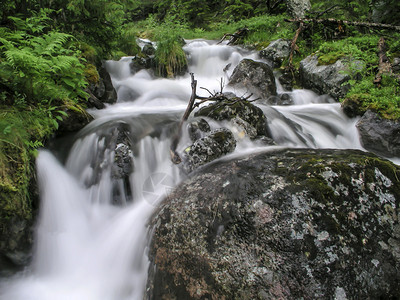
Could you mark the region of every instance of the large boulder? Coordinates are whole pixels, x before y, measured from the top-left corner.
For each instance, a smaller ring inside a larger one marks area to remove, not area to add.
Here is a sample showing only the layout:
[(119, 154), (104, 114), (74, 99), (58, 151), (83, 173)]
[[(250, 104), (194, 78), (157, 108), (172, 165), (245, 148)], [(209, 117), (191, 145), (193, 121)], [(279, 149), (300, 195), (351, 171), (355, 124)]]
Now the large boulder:
[(400, 157), (400, 120), (390, 120), (382, 118), (376, 113), (370, 110), (368, 110), (361, 118), (356, 125), (358, 129), (363, 147), (368, 150), (388, 157)]
[(272, 62), (274, 67), (276, 68), (280, 67), (283, 61), (284, 60), (288, 58), (290, 53), (290, 46), (291, 42), (289, 40), (279, 39), (272, 42), (264, 49), (259, 52), (260, 57), (268, 60)]
[(207, 106), (200, 108), (195, 114), (195, 116), (200, 116), (207, 117), (219, 121), (231, 121), (233, 125), (240, 127), (248, 137), (252, 139), (263, 136), (271, 137), (267, 123), (267, 120), (262, 110), (248, 101), (240, 98), (234, 97), (234, 98), (217, 101)]
[(230, 78), (229, 85), (244, 89), (251, 93), (256, 97), (260, 98), (265, 99), (273, 95), (277, 95), (276, 88), (275, 78), (273, 73), (273, 69), (267, 64), (249, 59), (243, 59), (234, 70)]
[(358, 61), (354, 61), (349, 64), (343, 60), (339, 60), (332, 64), (326, 65), (318, 65), (318, 59), (317, 55), (310, 55), (300, 62), (299, 74), (302, 85), (306, 88), (311, 89), (320, 94), (327, 94), (337, 100), (345, 95), (350, 90), (350, 86), (347, 82), (353, 77), (357, 75), (359, 71), (363, 69), (364, 66), (362, 62)]
[(311, 5), (310, 0), (286, 0), (286, 2), (289, 14), (294, 18), (304, 18), (306, 14), (306, 12), (310, 10), (311, 9)]
[(380, 159), (372, 154), (354, 150), (326, 150), (294, 149), (263, 153), (209, 165), (179, 186), (164, 201), (152, 219), (152, 238), (149, 250), (150, 265), (147, 298), (152, 299), (394, 299), (400, 298), (400, 169), (388, 161)]

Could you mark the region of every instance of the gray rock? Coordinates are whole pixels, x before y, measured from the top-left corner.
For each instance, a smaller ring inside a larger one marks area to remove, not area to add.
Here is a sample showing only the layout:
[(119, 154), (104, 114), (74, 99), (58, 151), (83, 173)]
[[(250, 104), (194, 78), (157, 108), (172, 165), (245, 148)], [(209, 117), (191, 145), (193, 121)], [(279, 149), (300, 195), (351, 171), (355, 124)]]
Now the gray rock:
[(77, 132), (83, 128), (93, 120), (94, 118), (84, 110), (80, 111), (74, 109), (66, 108), (68, 109), (64, 109), (64, 112), (68, 115), (66, 116), (62, 116), (63, 120), (59, 122), (59, 126), (57, 131), (56, 132), (56, 136), (59, 137), (72, 133), (76, 133)]
[(310, 0), (286, 0), (286, 2), (289, 14), (294, 18), (304, 18), (307, 11), (309, 11), (311, 9), (311, 5)]
[(193, 121), (188, 124), (188, 130), (189, 136), (193, 142), (203, 137), (209, 132), (211, 131), (210, 125), (208, 123), (205, 119), (201, 118), (198, 120)]
[(294, 103), (293, 99), (292, 98), (289, 94), (284, 93), (278, 96), (272, 96), (267, 99), (267, 104), (272, 105), (293, 105)]
[(340, 299), (395, 299), (400, 297), (400, 181), (400, 168), (371, 154), (353, 150), (328, 150), (294, 149), (263, 153), (209, 165), (182, 184), (166, 198), (152, 220), (152, 238), (149, 250), (150, 265), (147, 295), (148, 299), (330, 299), (335, 296)]
[(250, 59), (243, 59), (239, 64), (234, 70), (230, 78), (229, 85), (237, 87), (247, 89), (248, 93), (253, 93), (255, 97), (259, 97), (265, 99), (272, 95), (277, 95), (275, 79), (272, 68), (268, 65), (264, 63), (255, 61)]
[(98, 97), (103, 103), (114, 104), (117, 100), (117, 94), (112, 83), (112, 81), (110, 75), (103, 64), (99, 71), (100, 80), (104, 83), (104, 93)]
[(1, 220), (0, 243), (0, 276), (9, 276), (20, 270), (27, 265), (31, 257), (31, 249), (33, 242), (33, 219), (31, 218), (27, 219), (22, 216), (15, 215)]
[(114, 150), (114, 161), (111, 168), (111, 173), (113, 188), (113, 203), (118, 205), (125, 204), (132, 200), (132, 192), (130, 182), (130, 176), (134, 169), (134, 164), (133, 159), (134, 157), (132, 149), (133, 148), (132, 143), (129, 138), (129, 133), (128, 129), (121, 125), (118, 129), (117, 139), (115, 143)]
[(318, 59), (317, 55), (311, 55), (300, 62), (299, 74), (302, 85), (306, 88), (311, 89), (320, 94), (327, 94), (337, 100), (345, 95), (350, 90), (350, 85), (346, 84), (352, 77), (356, 77), (359, 71), (360, 71), (364, 68), (364, 64), (360, 61), (355, 61), (348, 63), (343, 60), (337, 60), (334, 64), (326, 65), (318, 65)]
[(86, 91), (89, 93), (88, 106), (90, 108), (95, 107), (93, 108), (101, 109), (105, 107), (104, 103), (114, 104), (117, 100), (117, 94), (112, 84), (111, 78), (103, 63), (101, 67), (98, 69), (99, 77), (99, 81), (96, 83), (91, 83)]
[(395, 57), (397, 58), (394, 58), (392, 65), (392, 71), (395, 73), (400, 73), (400, 57)]
[(287, 40), (281, 39), (279, 39), (272, 42), (264, 49), (259, 52), (260, 57), (269, 60), (274, 63), (273, 64), (274, 68), (276, 68), (280, 67), (283, 61), (283, 60), (288, 58), (290, 53), (290, 46), (291, 42)]
[(241, 128), (249, 133), (251, 132), (255, 133), (249, 138), (254, 138), (257, 136), (264, 136), (271, 137), (267, 123), (267, 120), (262, 110), (248, 101), (238, 98), (233, 98), (220, 101), (217, 101), (209, 105), (198, 110), (195, 114), (195, 116), (202, 116), (211, 118), (218, 121), (225, 121), (223, 120), (231, 121), (235, 119), (234, 124), (241, 126), (239, 124), (246, 125)]
[(142, 49), (142, 53), (149, 56), (152, 55), (154, 55), (156, 50), (152, 44), (150, 43), (146, 43), (143, 47)]
[(390, 120), (382, 118), (376, 113), (368, 110), (358, 122), (356, 126), (357, 126), (360, 136), (361, 143), (365, 149), (389, 157), (400, 156), (400, 120)]
[(184, 167), (187, 172), (191, 172), (195, 169), (224, 155), (228, 153), (233, 152), (236, 146), (236, 141), (231, 131), (225, 128), (221, 128), (212, 131), (206, 136), (197, 140), (185, 151), (186, 153), (184, 161)]

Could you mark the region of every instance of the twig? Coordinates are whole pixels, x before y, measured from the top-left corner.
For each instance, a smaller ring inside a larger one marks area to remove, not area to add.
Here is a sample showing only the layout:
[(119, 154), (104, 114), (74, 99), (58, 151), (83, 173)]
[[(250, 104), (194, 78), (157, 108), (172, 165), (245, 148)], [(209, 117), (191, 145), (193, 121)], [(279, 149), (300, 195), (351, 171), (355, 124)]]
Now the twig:
[(206, 88), (202, 87), (199, 88), (206, 90), (212, 97), (214, 95), (211, 91)]

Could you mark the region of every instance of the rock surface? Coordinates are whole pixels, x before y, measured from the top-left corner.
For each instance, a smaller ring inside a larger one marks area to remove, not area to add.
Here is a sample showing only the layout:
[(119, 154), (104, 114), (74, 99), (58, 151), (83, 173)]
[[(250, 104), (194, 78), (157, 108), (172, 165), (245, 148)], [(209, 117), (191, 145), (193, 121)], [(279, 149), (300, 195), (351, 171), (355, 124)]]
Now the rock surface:
[(396, 157), (400, 156), (400, 121), (389, 120), (381, 117), (376, 113), (368, 110), (358, 122), (356, 126), (359, 130), (361, 143), (365, 149), (389, 157)]
[(242, 128), (250, 138), (254, 138), (258, 136), (264, 136), (271, 137), (269, 131), (266, 118), (262, 110), (248, 101), (238, 98), (233, 98), (220, 101), (217, 101), (205, 107), (203, 107), (196, 112), (194, 116), (200, 116), (207, 117), (219, 121), (232, 121), (232, 123)]
[(295, 149), (291, 150), (277, 150), (209, 165), (182, 184), (164, 201), (152, 220), (152, 239), (149, 251), (150, 264), (147, 299), (395, 299), (400, 297), (400, 176), (400, 169), (389, 162), (378, 158), (372, 154), (354, 150), (326, 150)]
[(245, 89), (250, 93), (253, 93), (254, 97), (259, 97), (265, 99), (272, 95), (277, 95), (275, 79), (272, 68), (267, 64), (249, 59), (243, 59), (234, 70), (230, 78), (229, 85)]
[(56, 133), (57, 136), (61, 136), (72, 133), (76, 133), (88, 124), (93, 120), (93, 117), (84, 110), (79, 111), (75, 109), (67, 109), (64, 111), (67, 115), (68, 116), (63, 116), (63, 121), (59, 122), (59, 127)]
[(201, 118), (200, 119), (193, 121), (189, 123), (187, 128), (190, 139), (194, 142), (199, 139), (205, 136), (207, 133), (211, 131), (210, 125), (208, 123), (205, 119)]
[[(103, 63), (103, 65), (98, 69), (99, 77), (100, 75), (99, 81), (95, 84), (90, 84), (89, 89), (91, 96), (88, 101), (92, 106), (90, 107), (95, 107), (99, 109), (104, 107), (104, 103), (112, 104), (117, 101), (117, 95), (116, 91), (113, 86), (111, 78)], [(98, 107), (103, 103), (102, 107)]]
[(278, 39), (270, 43), (265, 49), (261, 50), (259, 54), (261, 58), (264, 58), (273, 62), (273, 67), (276, 68), (280, 67), (284, 59), (288, 58), (290, 53), (290, 41), (282, 39)]
[(309, 11), (311, 9), (311, 5), (310, 0), (286, 0), (286, 2), (288, 9), (289, 14), (294, 18), (304, 18), (307, 11)]
[[(302, 85), (306, 88), (311, 89), (320, 94), (327, 94), (337, 100), (345, 95), (350, 90), (350, 85), (345, 83), (351, 79), (349, 66), (341, 60), (336, 61), (334, 64), (326, 65), (318, 65), (318, 59), (317, 55), (311, 55), (300, 62), (299, 74)], [(353, 68), (352, 72), (354, 73), (363, 68), (362, 63), (357, 61), (352, 62)]]
[(204, 137), (197, 139), (187, 150), (185, 162), (184, 167), (187, 172), (191, 172), (195, 169), (222, 156), (226, 154), (234, 151), (236, 146), (236, 141), (231, 131), (225, 128), (221, 128), (212, 131)]

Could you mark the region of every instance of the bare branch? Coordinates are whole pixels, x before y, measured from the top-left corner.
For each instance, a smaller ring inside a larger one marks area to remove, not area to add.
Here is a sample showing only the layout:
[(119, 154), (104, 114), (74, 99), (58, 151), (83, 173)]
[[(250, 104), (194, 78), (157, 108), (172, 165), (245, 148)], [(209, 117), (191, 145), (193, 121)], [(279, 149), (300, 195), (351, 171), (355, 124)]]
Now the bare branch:
[(202, 87), (199, 88), (206, 90), (212, 97), (214, 95), (211, 91), (206, 88)]

